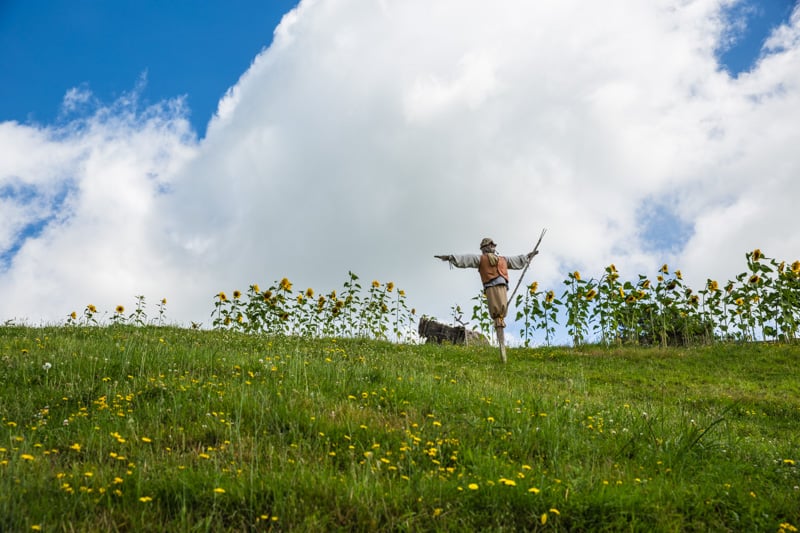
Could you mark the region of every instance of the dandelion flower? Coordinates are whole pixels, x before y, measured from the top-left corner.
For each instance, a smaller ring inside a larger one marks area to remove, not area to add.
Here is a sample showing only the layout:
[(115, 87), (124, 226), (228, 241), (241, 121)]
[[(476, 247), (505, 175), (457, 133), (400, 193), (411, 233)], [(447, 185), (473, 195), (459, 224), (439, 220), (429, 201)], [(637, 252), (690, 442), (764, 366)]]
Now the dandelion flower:
[(23, 454), (20, 456), (23, 460), (28, 461), (32, 461), (34, 460), (34, 456), (29, 454)]
[(43, 370), (48, 371), (52, 368), (52, 364), (48, 362), (45, 362), (42, 366)]
[(541, 490), (535, 487), (532, 487), (528, 489), (528, 492), (535, 494), (539, 494)]
[(477, 490), (479, 489), (479, 485), (476, 483), (471, 483), (468, 485), (468, 489), (473, 490)]
[(213, 492), (219, 494), (223, 494), (226, 492), (225, 489), (218, 487), (216, 488), (214, 488)]
[(542, 525), (545, 525), (547, 521), (547, 513), (543, 513), (541, 516), (540, 521)]
[(151, 502), (153, 499), (152, 497), (148, 496), (144, 496), (139, 498), (139, 501), (143, 503)]

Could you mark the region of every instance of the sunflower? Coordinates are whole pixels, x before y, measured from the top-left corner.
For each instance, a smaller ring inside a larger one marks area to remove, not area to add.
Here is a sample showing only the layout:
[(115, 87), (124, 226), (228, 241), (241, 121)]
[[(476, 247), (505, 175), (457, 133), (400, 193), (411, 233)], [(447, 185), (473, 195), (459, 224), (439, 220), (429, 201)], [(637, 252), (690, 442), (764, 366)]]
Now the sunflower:
[(287, 292), (291, 291), (292, 287), (292, 285), (288, 278), (284, 277), (280, 282), (280, 288), (285, 291)]
[(532, 295), (535, 295), (538, 289), (538, 282), (533, 282), (529, 287), (531, 296)]
[(664, 264), (663, 264), (660, 270), (661, 273), (668, 274), (669, 272), (668, 266), (666, 263)]
[(548, 291), (545, 298), (545, 302), (548, 304), (552, 303), (554, 299), (554, 293), (551, 289), (551, 291)]
[(587, 292), (585, 296), (586, 300), (590, 301), (597, 295), (597, 291), (595, 289), (591, 289), (591, 290)]
[(760, 281), (760, 277), (758, 275), (754, 274), (749, 279), (749, 283), (752, 284), (756, 284)]
[(117, 307), (116, 305), (115, 312), (118, 314), (123, 314), (125, 310), (124, 307), (125, 306), (119, 305)]
[(763, 257), (763, 255), (760, 249), (755, 249), (752, 253), (752, 260), (757, 262), (758, 261)]
[(708, 283), (708, 288), (712, 293), (717, 291), (719, 290), (719, 286), (717, 281), (713, 280), (709, 280)]

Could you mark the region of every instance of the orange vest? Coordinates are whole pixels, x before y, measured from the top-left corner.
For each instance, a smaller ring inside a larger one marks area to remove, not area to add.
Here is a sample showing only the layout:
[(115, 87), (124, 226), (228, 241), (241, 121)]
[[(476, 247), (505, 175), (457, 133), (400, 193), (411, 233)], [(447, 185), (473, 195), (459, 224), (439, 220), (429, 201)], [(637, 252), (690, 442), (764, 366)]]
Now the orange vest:
[(502, 256), (498, 256), (498, 263), (494, 266), (490, 265), (488, 254), (481, 254), (478, 270), (479, 270), (482, 283), (485, 284), (501, 275), (508, 283), (509, 277), (506, 259)]

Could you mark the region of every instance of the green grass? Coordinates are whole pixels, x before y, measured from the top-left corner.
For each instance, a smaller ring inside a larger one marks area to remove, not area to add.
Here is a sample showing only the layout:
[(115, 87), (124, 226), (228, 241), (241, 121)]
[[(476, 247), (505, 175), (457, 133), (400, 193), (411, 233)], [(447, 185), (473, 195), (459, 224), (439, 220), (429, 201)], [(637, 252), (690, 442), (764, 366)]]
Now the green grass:
[(501, 365), (495, 348), (399, 345), (373, 341), (248, 336), (231, 332), (149, 327), (0, 327), (0, 531), (255, 531), (278, 530), (418, 531), (513, 530), (592, 531), (790, 531), (800, 525), (800, 346), (750, 344), (671, 349), (581, 347), (509, 350), (509, 364)]

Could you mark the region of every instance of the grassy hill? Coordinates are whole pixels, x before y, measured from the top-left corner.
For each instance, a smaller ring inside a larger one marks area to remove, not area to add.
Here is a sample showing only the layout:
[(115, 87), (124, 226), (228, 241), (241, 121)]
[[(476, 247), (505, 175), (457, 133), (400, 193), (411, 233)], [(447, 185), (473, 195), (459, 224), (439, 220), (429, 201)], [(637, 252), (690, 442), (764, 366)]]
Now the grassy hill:
[(727, 344), (681, 349), (599, 347), (510, 349), (508, 365), (500, 365), (495, 348), (395, 344), (368, 340), (257, 336), (231, 332), (117, 325), (108, 327), (0, 327), (0, 531), (264, 531), (271, 530), (426, 531), (505, 530), (600, 531), (796, 531), (800, 524), (800, 346), (785, 344)]

